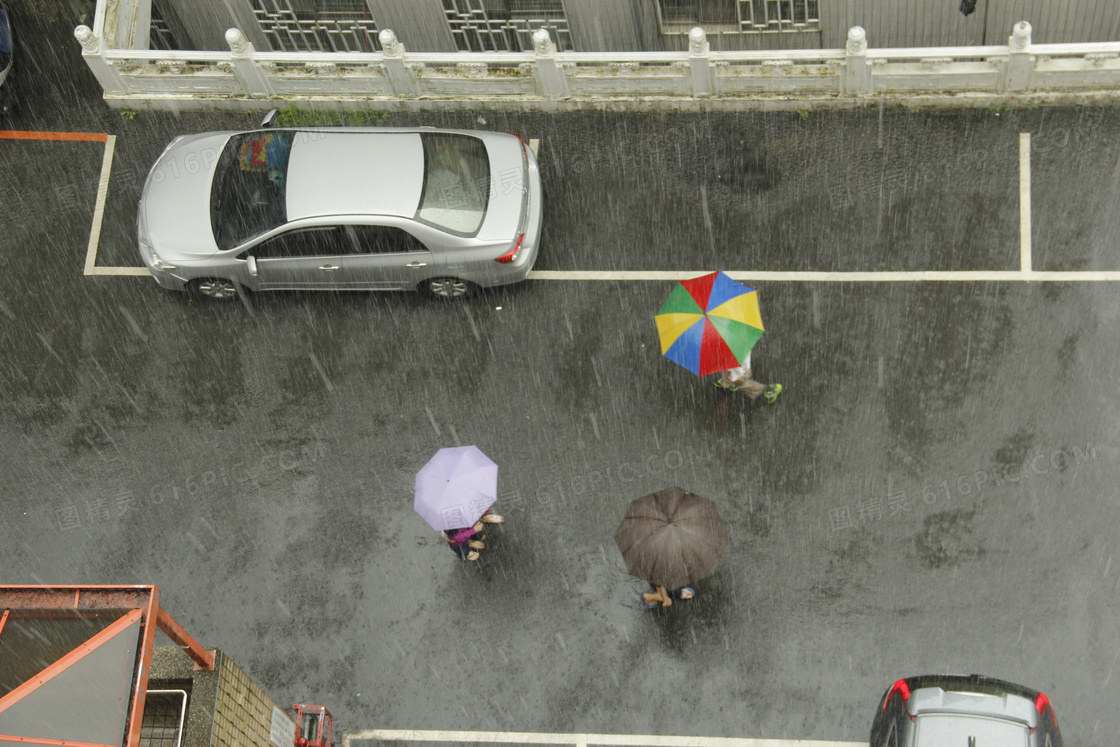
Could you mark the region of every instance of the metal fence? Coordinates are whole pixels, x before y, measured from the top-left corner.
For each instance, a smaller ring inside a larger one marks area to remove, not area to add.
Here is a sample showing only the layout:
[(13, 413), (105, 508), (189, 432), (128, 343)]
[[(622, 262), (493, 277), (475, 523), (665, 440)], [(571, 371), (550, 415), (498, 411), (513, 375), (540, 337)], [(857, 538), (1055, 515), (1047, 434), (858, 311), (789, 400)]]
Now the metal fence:
[(572, 49), (571, 34), (566, 13), (561, 0), (536, 0), (512, 4), (504, 3), (497, 5), (480, 0), (444, 0), (444, 9), (451, 35), (460, 51), (476, 52), (493, 51), (524, 51), (532, 49), (532, 33), (541, 28), (548, 29), (553, 40), (562, 51)]
[(308, 10), (294, 8), (290, 0), (254, 0), (253, 12), (262, 32), (274, 49), (290, 51), (341, 52), (369, 52), (377, 49), (376, 39), (379, 29), (363, 0), (336, 3), (324, 9)]
[(819, 0), (736, 0), (733, 4), (716, 0), (657, 0), (657, 10), (662, 34), (688, 34), (697, 24), (722, 33), (761, 34), (799, 32), (815, 32), (820, 30)]

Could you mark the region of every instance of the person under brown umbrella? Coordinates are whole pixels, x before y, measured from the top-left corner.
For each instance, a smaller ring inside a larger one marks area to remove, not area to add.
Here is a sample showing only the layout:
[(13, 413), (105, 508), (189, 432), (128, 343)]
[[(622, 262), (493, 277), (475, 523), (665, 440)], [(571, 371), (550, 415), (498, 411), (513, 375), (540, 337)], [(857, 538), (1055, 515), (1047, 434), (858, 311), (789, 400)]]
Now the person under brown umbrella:
[(723, 551), (730, 540), (730, 535), (713, 502), (677, 487), (671, 487), (633, 501), (614, 536), (630, 574), (647, 581), (656, 589), (642, 596), (646, 606), (671, 605), (673, 598), (689, 599), (696, 592), (688, 585), (713, 575)]
[(668, 590), (664, 587), (656, 586), (651, 583), (651, 587), (655, 590), (651, 592), (642, 593), (642, 598), (648, 608), (655, 608), (659, 605), (668, 607), (672, 605), (674, 599), (692, 599), (695, 595), (695, 590), (690, 587), (681, 587), (677, 589)]

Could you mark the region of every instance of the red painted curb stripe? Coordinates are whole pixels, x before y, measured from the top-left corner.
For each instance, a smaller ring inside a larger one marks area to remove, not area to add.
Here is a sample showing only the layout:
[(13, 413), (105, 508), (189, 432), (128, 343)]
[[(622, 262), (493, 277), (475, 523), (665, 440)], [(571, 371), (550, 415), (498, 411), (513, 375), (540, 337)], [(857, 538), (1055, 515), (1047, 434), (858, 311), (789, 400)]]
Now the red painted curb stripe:
[(109, 135), (102, 133), (54, 132), (20, 131), (10, 131), (0, 130), (0, 139), (36, 140), (57, 141), (71, 141), (106, 142)]

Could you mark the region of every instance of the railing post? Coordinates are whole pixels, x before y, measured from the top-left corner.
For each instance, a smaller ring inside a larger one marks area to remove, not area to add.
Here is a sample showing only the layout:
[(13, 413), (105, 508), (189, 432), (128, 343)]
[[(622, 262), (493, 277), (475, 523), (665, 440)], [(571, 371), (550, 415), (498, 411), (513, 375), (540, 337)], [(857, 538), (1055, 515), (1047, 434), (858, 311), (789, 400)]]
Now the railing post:
[(868, 94), (872, 92), (871, 72), (867, 57), (866, 31), (861, 26), (855, 26), (849, 29), (845, 51), (845, 64), (843, 80), (843, 92), (849, 95)]
[(566, 77), (556, 58), (556, 49), (548, 31), (544, 27), (533, 32), (532, 37), (535, 59), (535, 75), (539, 95), (555, 98), (568, 98), (569, 92)]
[(224, 36), (231, 50), (233, 68), (244, 93), (251, 97), (268, 97), (274, 94), (266, 75), (256, 64), (254, 57), (255, 50), (252, 44), (238, 28), (229, 28)]
[(386, 76), (395, 96), (403, 98), (416, 97), (418, 90), (415, 79), (405, 62), (405, 47), (397, 38), (394, 32), (389, 29), (382, 29), (379, 34), (379, 41), (383, 50), (382, 60)]
[(692, 94), (695, 98), (713, 94), (713, 79), (709, 56), (710, 47), (703, 29), (699, 27), (693, 27), (689, 33), (689, 69)]
[(122, 75), (104, 58), (104, 47), (101, 39), (95, 36), (89, 27), (80, 25), (75, 28), (74, 35), (82, 47), (82, 56), (88, 66), (91, 70), (106, 93), (124, 94), (128, 92), (128, 87)]
[(1004, 81), (1005, 90), (1014, 91), (1029, 90), (1031, 86), (1035, 62), (1035, 58), (1030, 51), (1032, 26), (1026, 21), (1020, 21), (1014, 26), (1012, 35), (1009, 39), (1009, 58)]

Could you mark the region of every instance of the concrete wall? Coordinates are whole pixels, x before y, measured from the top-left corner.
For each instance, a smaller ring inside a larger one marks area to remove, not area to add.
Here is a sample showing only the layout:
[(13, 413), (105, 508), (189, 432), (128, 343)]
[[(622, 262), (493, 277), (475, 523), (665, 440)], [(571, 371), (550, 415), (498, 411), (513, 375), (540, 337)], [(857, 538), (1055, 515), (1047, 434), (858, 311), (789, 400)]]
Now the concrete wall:
[(966, 17), (959, 12), (959, 0), (894, 0), (884, 3), (861, 0), (822, 0), (820, 6), (823, 48), (843, 47), (849, 27), (858, 25), (866, 29), (869, 47), (961, 46), (1006, 44), (1015, 23), (1025, 19), (1033, 25), (1033, 43), (1060, 43), (1120, 41), (1120, 3), (1114, 0), (978, 0), (975, 12)]
[(392, 29), (408, 50), (418, 52), (455, 52), (457, 48), (450, 32), (441, 0), (367, 0), (367, 4), (380, 29)]
[[(853, 26), (861, 26), (866, 30), (868, 46), (872, 48), (935, 46), (966, 46), (982, 44), (984, 13), (983, 5), (994, 0), (979, 0), (978, 10), (967, 18), (959, 12), (959, 0), (898, 0), (887, 3), (872, 3), (865, 0), (833, 0), (820, 3), (822, 34), (821, 44), (825, 48), (842, 48), (845, 44), (848, 30)], [(1005, 36), (1009, 36), (1012, 27), (1008, 24)]]
[(640, 51), (644, 49), (642, 42), (650, 37), (650, 30), (642, 24), (643, 3), (632, 0), (564, 0), (564, 6), (571, 30), (574, 52), (603, 51)]
[[(1116, 0), (977, 0), (976, 12), (966, 17), (959, 12), (960, 0), (820, 0), (821, 31), (817, 33), (745, 34), (721, 34), (715, 29), (707, 29), (712, 50), (751, 50), (812, 48), (835, 49), (844, 47), (849, 27), (859, 25), (865, 29), (870, 47), (963, 46), (1005, 44), (1016, 21), (1027, 20), (1033, 25), (1033, 43), (1059, 43), (1120, 41), (1120, 2)], [(657, 0), (634, 0), (644, 6), (643, 34), (649, 51), (687, 49), (687, 38), (682, 35), (662, 35), (657, 23)]]
[(240, 28), (259, 51), (268, 51), (270, 47), (255, 18), (250, 0), (171, 0), (162, 6), (167, 15), (169, 25), (177, 32), (182, 28), (190, 38), (186, 40), (178, 40), (183, 49), (192, 49), (202, 51), (227, 51), (229, 47), (225, 40), (225, 31), (232, 27)]
[[(286, 708), (281, 708), (225, 654), (215, 650), (214, 670), (208, 671), (194, 670), (193, 663), (181, 649), (171, 646), (157, 646), (153, 653), (148, 689), (183, 689), (189, 692), (187, 714), (183, 737), (183, 747), (269, 747), (271, 726), (275, 708), (280, 708), (289, 728), (295, 729), (294, 721)], [(289, 742), (277, 747), (289, 747)]]
[(988, 44), (1006, 44), (1014, 23), (1024, 19), (1033, 26), (1032, 43), (1064, 43), (1120, 41), (1120, 3), (1115, 0), (998, 0), (980, 0), (980, 4), (992, 2), (988, 15)]
[[(262, 747), (270, 744), (269, 736), (274, 710), (278, 705), (228, 657), (222, 656), (214, 712), (213, 728), (210, 743), (211, 747), (243, 747), (247, 745), (258, 745)], [(295, 724), (289, 716), (288, 720)]]
[[(295, 724), (288, 710), (279, 706), (227, 656), (215, 649), (214, 669), (209, 671), (194, 670), (192, 661), (181, 649), (171, 646), (157, 646), (153, 653), (148, 689), (185, 689), (189, 694), (182, 744), (186, 747), (269, 747), (271, 726), (275, 707), (284, 712), (281, 719), (294, 734)], [(279, 747), (290, 747), (291, 742), (284, 741)]]
[[(820, 32), (765, 34), (722, 34), (716, 29), (708, 29), (710, 45), (714, 51), (814, 48), (843, 48), (849, 27), (859, 25), (866, 29), (871, 48), (1005, 44), (1015, 22), (1023, 19), (1032, 23), (1035, 43), (1120, 41), (1120, 0), (977, 0), (977, 10), (967, 18), (959, 12), (959, 0), (820, 0), (821, 28)], [(576, 52), (686, 50), (686, 34), (662, 34), (658, 23), (657, 0), (564, 0)], [(259, 50), (269, 49), (252, 13), (251, 0), (166, 0), (175, 13), (175, 28), (184, 28), (191, 38), (185, 48), (225, 50), (224, 32), (231, 26), (239, 26)], [(366, 0), (379, 28), (392, 28), (410, 51), (420, 52), (456, 52), (441, 0)]]

